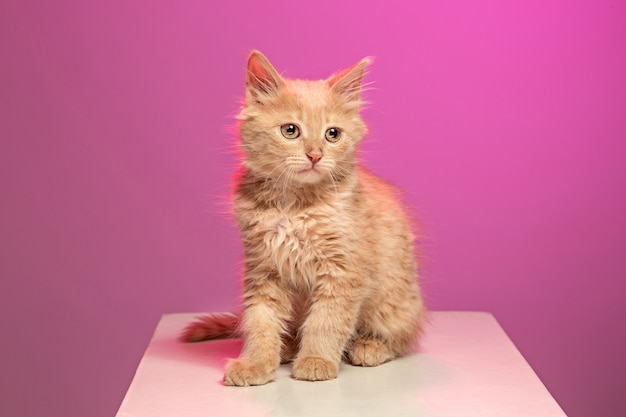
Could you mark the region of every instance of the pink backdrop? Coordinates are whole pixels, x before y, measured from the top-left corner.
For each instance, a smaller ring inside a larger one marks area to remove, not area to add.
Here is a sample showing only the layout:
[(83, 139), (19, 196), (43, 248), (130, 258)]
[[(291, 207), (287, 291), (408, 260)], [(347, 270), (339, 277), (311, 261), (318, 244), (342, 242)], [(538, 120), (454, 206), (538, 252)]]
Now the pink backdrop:
[(377, 57), (368, 80), (374, 82), (366, 115), (370, 128), (363, 155), (375, 171), (404, 188), (428, 230), (424, 283), (431, 309), (491, 310), (569, 416), (626, 416), (625, 308), (626, 246), (626, 6), (620, 1), (476, 1), (294, 2), (118, 1), (3, 1), (0, 6), (0, 193), (0, 312), (2, 318), (0, 416), (112, 416), (117, 409), (155, 325), (163, 312), (226, 310), (237, 304), (240, 253), (237, 236), (225, 206), (234, 159), (230, 149), (233, 119), (243, 87), (245, 57), (253, 47), (262, 50), (287, 77), (323, 77), (368, 55)]

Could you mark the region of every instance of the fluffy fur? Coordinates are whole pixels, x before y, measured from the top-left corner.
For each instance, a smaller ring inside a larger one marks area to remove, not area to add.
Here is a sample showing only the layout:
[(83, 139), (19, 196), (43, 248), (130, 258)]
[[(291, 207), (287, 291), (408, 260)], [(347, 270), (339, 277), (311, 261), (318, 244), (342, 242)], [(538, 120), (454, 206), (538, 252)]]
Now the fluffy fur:
[[(370, 60), (366, 59), (324, 81), (284, 80), (261, 53), (254, 50), (248, 58), (245, 102), (240, 115), (240, 142), (242, 162), (234, 197), (234, 211), (245, 249), (242, 315), (221, 314), (204, 317), (189, 325), (182, 336), (186, 342), (243, 335), (245, 341), (241, 357), (227, 363), (224, 379), (226, 385), (244, 386), (264, 384), (272, 380), (279, 363), (293, 361), (292, 372), (294, 378), (302, 380), (326, 380), (336, 377), (342, 357), (354, 365), (375, 366), (407, 353), (419, 334), (425, 311), (417, 280), (417, 266), (414, 249), (414, 235), (406, 212), (395, 189), (360, 166), (356, 158), (357, 146), (367, 130), (360, 116), (362, 80)], [(298, 128), (299, 136), (288, 140), (281, 128), (289, 124)], [(329, 128), (336, 128), (340, 139), (327, 138)]]

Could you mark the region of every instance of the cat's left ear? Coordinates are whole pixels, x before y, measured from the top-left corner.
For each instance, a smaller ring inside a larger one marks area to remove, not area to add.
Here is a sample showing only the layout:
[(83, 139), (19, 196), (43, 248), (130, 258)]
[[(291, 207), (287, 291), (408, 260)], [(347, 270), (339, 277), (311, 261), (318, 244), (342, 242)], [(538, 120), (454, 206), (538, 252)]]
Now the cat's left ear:
[(256, 100), (261, 96), (270, 96), (276, 94), (279, 89), (284, 85), (284, 81), (266, 57), (260, 52), (254, 49), (248, 57), (247, 65), (246, 86), (246, 93), (252, 95)]
[(333, 91), (340, 95), (344, 96), (349, 101), (361, 101), (362, 81), (368, 66), (373, 62), (373, 58), (368, 57), (363, 59), (353, 66), (333, 75), (328, 79), (326, 81)]

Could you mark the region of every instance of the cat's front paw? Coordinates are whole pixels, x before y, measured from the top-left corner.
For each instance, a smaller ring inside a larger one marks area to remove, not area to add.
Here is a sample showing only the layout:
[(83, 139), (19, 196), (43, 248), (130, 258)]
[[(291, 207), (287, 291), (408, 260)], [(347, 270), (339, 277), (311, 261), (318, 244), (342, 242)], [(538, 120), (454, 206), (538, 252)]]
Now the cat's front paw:
[(336, 378), (338, 373), (338, 365), (318, 356), (304, 356), (296, 359), (293, 365), (292, 374), (295, 379), (311, 381), (322, 381)]
[(227, 364), (224, 377), (224, 384), (228, 386), (242, 386), (263, 385), (273, 380), (275, 376), (274, 370), (267, 367), (256, 364), (252, 364), (244, 359), (234, 359)]

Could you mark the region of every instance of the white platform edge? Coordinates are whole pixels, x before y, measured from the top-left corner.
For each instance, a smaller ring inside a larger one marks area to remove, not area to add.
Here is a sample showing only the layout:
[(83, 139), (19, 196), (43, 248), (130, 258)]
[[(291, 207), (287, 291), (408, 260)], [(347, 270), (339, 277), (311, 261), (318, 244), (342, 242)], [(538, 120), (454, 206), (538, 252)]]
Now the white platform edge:
[(161, 319), (118, 412), (116, 417), (277, 416), (353, 416), (492, 417), (561, 417), (565, 414), (491, 314), (480, 312), (432, 312), (419, 352), (374, 368), (361, 368), (342, 363), (336, 380), (314, 383), (293, 380), (290, 376), (290, 365), (283, 365), (278, 371), (276, 381), (260, 387), (235, 388), (223, 386), (221, 382), (223, 366), (228, 358), (237, 356), (241, 347), (241, 341), (232, 340), (185, 344), (178, 342), (177, 337), (186, 324), (201, 313), (184, 313), (166, 314)]

